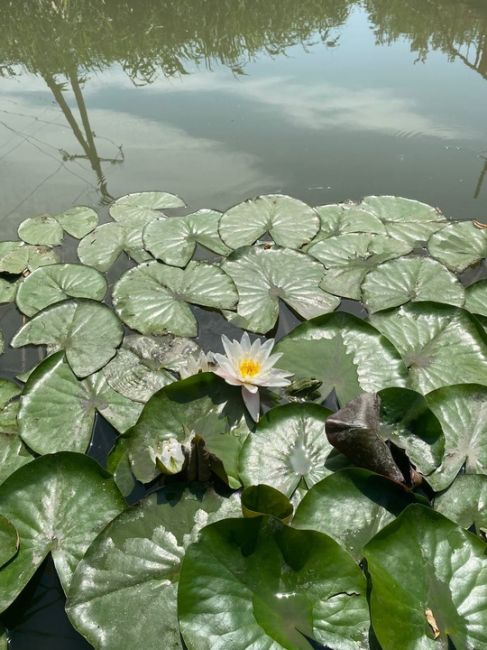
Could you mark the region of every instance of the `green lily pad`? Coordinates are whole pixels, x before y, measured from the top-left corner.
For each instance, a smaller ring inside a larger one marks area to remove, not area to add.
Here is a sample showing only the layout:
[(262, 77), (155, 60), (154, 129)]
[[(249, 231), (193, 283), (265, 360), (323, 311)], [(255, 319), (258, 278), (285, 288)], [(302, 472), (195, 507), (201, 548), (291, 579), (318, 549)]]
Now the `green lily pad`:
[(269, 194), (245, 201), (227, 210), (222, 216), (220, 222), (220, 235), (224, 243), (232, 249), (250, 245), (266, 233), (270, 235), (277, 245), (289, 248), (299, 248), (312, 240), (319, 230), (320, 226), (320, 220), (316, 211), (305, 203), (289, 196), (277, 194)]
[(159, 211), (164, 209), (185, 207), (184, 201), (179, 197), (171, 193), (155, 191), (153, 192), (142, 192), (129, 194), (121, 197), (114, 202), (110, 208), (110, 214), (113, 219), (122, 223), (146, 223), (151, 220), (161, 216)]
[(325, 421), (331, 411), (315, 404), (289, 404), (275, 407), (260, 419), (255, 431), (250, 434), (245, 442), (240, 455), (240, 476), (244, 486), (263, 484), (270, 486), (290, 497), (303, 480), (308, 489), (333, 471), (333, 467), (329, 467), (329, 458), (334, 449), (327, 439), (325, 432)]
[(12, 347), (19, 347), (30, 344), (46, 344), (51, 352), (61, 349), (65, 350), (67, 360), (73, 370), (78, 377), (88, 376), (103, 367), (114, 356), (123, 336), (122, 325), (114, 313), (106, 306), (95, 301), (78, 299), (54, 304), (39, 312), (17, 332), (11, 343)]
[(445, 451), (443, 461), (436, 471), (428, 477), (428, 483), (437, 491), (447, 488), (453, 481), (465, 463), (465, 471), (469, 474), (487, 474), (487, 390), (485, 386), (467, 384), (441, 388), (428, 394), (426, 398), (429, 407), (441, 423), (445, 439)]
[(119, 432), (123, 433), (136, 423), (142, 409), (142, 405), (129, 400), (109, 387), (101, 372), (80, 382), (64, 359), (64, 352), (57, 352), (41, 362), (28, 378), (21, 398), (18, 416), (19, 432), (24, 442), (37, 453), (46, 454), (61, 451), (85, 452), (91, 440), (96, 411), (108, 420)]
[(19, 539), (17, 531), (10, 521), (1, 515), (0, 516), (0, 569), (16, 554), (19, 546)]
[(432, 236), (428, 243), (428, 248), (431, 255), (453, 271), (461, 272), (470, 266), (486, 258), (487, 258), (487, 230), (477, 228), (472, 221), (465, 221), (448, 225), (447, 227)]
[(81, 239), (94, 229), (98, 223), (98, 215), (93, 209), (85, 206), (77, 206), (55, 215), (55, 218), (66, 232), (74, 238)]
[(27, 267), (29, 256), (29, 249), (22, 242), (16, 241), (0, 241), (0, 272), (17, 275), (22, 273)]
[(11, 474), (20, 467), (33, 460), (33, 456), (23, 443), (18, 434), (17, 416), (19, 408), (19, 402), (18, 397), (23, 390), (15, 383), (6, 379), (0, 379), (0, 485)]
[(292, 523), (293, 527), (301, 529), (311, 529), (327, 534), (348, 550), (358, 562), (363, 556), (363, 547), (383, 528), (392, 521), (406, 507), (416, 501), (414, 495), (397, 484), (384, 477), (364, 469), (348, 468), (331, 474), (311, 488), (304, 497), (297, 509)]
[(417, 242), (427, 241), (431, 235), (446, 226), (448, 222), (446, 218), (438, 209), (418, 201), (400, 197), (390, 196), (368, 196), (359, 205), (382, 221), (389, 236), (409, 244), (413, 245)]
[(0, 569), (0, 611), (4, 611), (19, 594), (48, 554), (52, 555), (57, 572), (64, 590), (69, 587), (74, 570), (93, 540), (109, 522), (124, 510), (125, 503), (112, 479), (107, 477), (96, 462), (83, 455), (64, 452), (38, 458), (15, 472), (0, 487), (0, 512), (11, 521), (18, 531), (21, 541), (18, 553), (9, 563)]
[(40, 267), (59, 263), (60, 259), (57, 253), (48, 246), (26, 246), (28, 252), (27, 271), (32, 272)]
[(465, 309), (471, 313), (478, 314), (487, 317), (487, 280), (483, 280), (470, 285), (465, 291)]
[(293, 511), (293, 505), (285, 495), (278, 490), (268, 485), (262, 484), (250, 486), (244, 489), (241, 494), (241, 498), (242, 512), (245, 517), (254, 517), (262, 515), (270, 515), (276, 517), (285, 523), (289, 523), (292, 517)]
[(124, 228), (121, 224), (115, 223), (107, 223), (97, 227), (83, 238), (79, 243), (77, 252), (80, 260), (83, 264), (93, 267), (101, 272), (106, 272), (114, 263), (125, 248), (126, 233)]
[(31, 217), (23, 221), (18, 228), (18, 234), (20, 238), (28, 244), (37, 245), (57, 246), (61, 244), (63, 239), (63, 229), (54, 216), (46, 215), (38, 215), (40, 216)]
[(319, 206), (315, 208), (320, 217), (321, 225), (320, 230), (316, 236), (314, 242), (339, 235), (353, 233), (361, 233), (387, 235), (387, 231), (383, 222), (376, 216), (367, 210), (354, 203), (344, 203), (340, 204), (330, 204)]
[(175, 441), (182, 445), (187, 445), (197, 436), (205, 441), (208, 452), (221, 461), (225, 474), (220, 478), (227, 479), (231, 486), (236, 488), (240, 486), (238, 478), (238, 457), (243, 443), (249, 432), (249, 425), (241, 397), (241, 391), (236, 387), (230, 386), (212, 373), (203, 373), (164, 387), (147, 402), (137, 423), (121, 440), (125, 450), (123, 457), (116, 460), (119, 465), (128, 456), (134, 477), (144, 483), (149, 483), (161, 473), (160, 464), (165, 445), (169, 441)]
[(334, 388), (339, 402), (342, 406), (362, 392), (376, 392), (388, 386), (405, 386), (407, 372), (399, 354), (390, 342), (369, 324), (349, 314), (343, 313), (335, 313), (314, 319), (297, 327), (280, 341), (276, 346), (275, 351), (284, 354), (278, 363), (279, 368), (293, 372), (296, 378), (308, 379), (313, 376), (323, 382), (318, 392), (321, 399), (325, 399)]
[(334, 294), (352, 299), (361, 300), (361, 284), (367, 273), (383, 262), (409, 253), (413, 249), (410, 245), (386, 236), (363, 233), (353, 233), (332, 237), (319, 241), (308, 249), (309, 254), (323, 264), (325, 272), (320, 285), (322, 289)]
[(454, 482), (448, 490), (435, 498), (434, 506), (437, 511), (464, 528), (475, 527), (476, 531), (487, 531), (487, 476), (483, 475), (465, 474), (457, 477)]
[(424, 394), (442, 386), (464, 383), (476, 383), (487, 384), (487, 336), (479, 324), (464, 310), (435, 303), (407, 304), (399, 308), (376, 314), (370, 318), (372, 324), (393, 343), (402, 356), (409, 372), (409, 387)]
[(188, 548), (181, 569), (178, 596), (178, 611), (181, 632), (188, 650), (211, 650), (222, 646), (222, 638), (227, 648), (234, 650), (279, 650), (284, 649), (307, 650), (311, 647), (330, 647), (341, 650), (365, 650), (368, 646), (369, 617), (365, 594), (366, 586), (363, 574), (348, 553), (329, 537), (316, 531), (292, 529), (274, 518), (258, 517), (242, 519), (230, 519), (212, 524), (201, 531), (199, 540)]
[(235, 282), (239, 297), (236, 314), (224, 314), (233, 322), (239, 326), (255, 332), (265, 333), (274, 327), (279, 315), (279, 300), (281, 299), (302, 317), (308, 319), (334, 310), (340, 302), (337, 298), (321, 290), (318, 286), (323, 274), (323, 266), (302, 253), (286, 249), (280, 249), (247, 247), (237, 251), (223, 262), (222, 267)]
[(114, 358), (105, 366), (103, 373), (108, 383), (114, 390), (130, 399), (144, 403), (156, 392), (176, 379), (168, 370), (176, 371), (186, 367), (188, 358), (200, 351), (200, 347), (193, 341), (186, 338), (176, 337), (170, 334), (160, 337), (150, 337), (135, 335), (126, 336), (121, 347)]
[(423, 650), (449, 647), (449, 639), (455, 648), (487, 648), (487, 560), (484, 542), (460, 528), (437, 512), (420, 505), (411, 505), (399, 517), (376, 535), (364, 549), (372, 585), (370, 604), (373, 629), (383, 650)]
[(93, 268), (77, 264), (55, 264), (40, 267), (23, 280), (17, 292), (16, 302), (19, 309), (28, 316), (32, 316), (49, 305), (62, 301), (70, 297), (77, 298), (88, 298), (100, 301), (104, 298), (107, 288), (105, 277)]
[(368, 273), (362, 285), (363, 300), (369, 312), (373, 313), (410, 302), (416, 302), (435, 301), (461, 307), (465, 300), (465, 291), (455, 275), (446, 269), (442, 264), (427, 258), (407, 258), (393, 260), (382, 264), (376, 269)]
[(231, 309), (237, 301), (237, 293), (232, 280), (224, 271), (214, 265), (193, 261), (183, 270), (154, 261), (140, 265), (126, 272), (113, 288), (113, 302), (116, 310), (122, 321), (132, 328), (146, 335), (160, 335), (168, 332), (181, 336), (197, 336), (197, 323), (187, 302), (218, 309)]
[[(180, 495), (165, 489), (157, 492), (117, 517), (92, 544), (75, 572), (68, 595), (67, 612), (72, 623), (94, 647), (109, 650), (140, 647), (173, 650), (182, 649), (177, 616), (177, 588), (181, 563), (186, 547), (198, 538), (200, 529), (207, 524), (239, 513), (238, 498), (225, 499), (208, 490), (202, 497), (187, 491)], [(126, 607), (129, 602), (137, 603), (137, 607)]]
[(221, 213), (214, 210), (204, 209), (186, 216), (152, 220), (145, 228), (143, 235), (144, 246), (155, 257), (169, 265), (184, 267), (192, 259), (197, 243), (211, 251), (221, 255), (227, 255), (231, 250), (221, 241), (218, 229)]

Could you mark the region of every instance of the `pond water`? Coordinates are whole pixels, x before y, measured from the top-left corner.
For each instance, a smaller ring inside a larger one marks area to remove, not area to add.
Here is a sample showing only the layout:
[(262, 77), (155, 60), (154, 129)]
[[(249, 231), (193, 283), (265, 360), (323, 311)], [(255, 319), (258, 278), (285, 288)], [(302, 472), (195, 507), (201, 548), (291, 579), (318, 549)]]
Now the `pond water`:
[[(0, 0), (0, 201), (1, 239), (16, 238), (17, 225), (26, 217), (45, 212), (57, 213), (77, 204), (93, 206), (106, 218), (106, 206), (113, 198), (134, 191), (159, 189), (177, 193), (195, 210), (203, 207), (225, 209), (249, 196), (272, 192), (288, 193), (314, 205), (356, 199), (368, 194), (395, 194), (428, 202), (453, 218), (487, 220), (487, 7), (484, 1), (424, 0), (185, 0), (176, 3), (165, 0), (56, 0), (50, 1)], [(6, 618), (13, 631), (13, 648), (88, 648), (63, 617), (63, 597), (55, 578), (47, 569)]]

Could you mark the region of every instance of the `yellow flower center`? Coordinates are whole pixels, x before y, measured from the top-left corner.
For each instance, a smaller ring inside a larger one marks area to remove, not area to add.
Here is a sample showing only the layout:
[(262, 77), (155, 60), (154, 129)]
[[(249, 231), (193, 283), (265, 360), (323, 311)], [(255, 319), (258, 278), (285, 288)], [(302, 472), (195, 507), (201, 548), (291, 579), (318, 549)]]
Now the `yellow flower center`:
[(253, 359), (245, 358), (240, 361), (239, 367), (240, 375), (244, 378), (252, 378), (259, 374), (261, 370), (261, 363)]

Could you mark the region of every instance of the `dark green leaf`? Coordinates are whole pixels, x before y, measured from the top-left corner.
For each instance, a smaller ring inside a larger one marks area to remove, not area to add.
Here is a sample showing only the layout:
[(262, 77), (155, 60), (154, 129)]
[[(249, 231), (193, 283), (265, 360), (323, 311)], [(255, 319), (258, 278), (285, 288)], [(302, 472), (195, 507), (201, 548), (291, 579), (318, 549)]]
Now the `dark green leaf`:
[(285, 523), (289, 523), (293, 512), (293, 506), (287, 497), (278, 490), (268, 485), (261, 484), (248, 487), (244, 489), (241, 495), (242, 511), (245, 517), (255, 517), (261, 515), (268, 515), (276, 517)]

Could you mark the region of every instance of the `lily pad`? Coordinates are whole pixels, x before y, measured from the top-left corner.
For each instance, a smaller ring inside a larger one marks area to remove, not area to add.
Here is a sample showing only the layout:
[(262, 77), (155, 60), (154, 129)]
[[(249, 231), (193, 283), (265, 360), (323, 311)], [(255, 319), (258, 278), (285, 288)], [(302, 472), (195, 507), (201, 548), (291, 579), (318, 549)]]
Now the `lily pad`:
[(438, 209), (421, 202), (401, 197), (389, 196), (368, 196), (360, 203), (360, 207), (368, 211), (382, 221), (389, 236), (409, 244), (413, 245), (417, 242), (427, 241), (432, 234), (445, 227), (448, 223), (447, 219)]
[(0, 569), (13, 557), (14, 557), (17, 552), (19, 544), (19, 539), (17, 531), (10, 521), (1, 515), (0, 516)]
[[(125, 647), (161, 648), (175, 650), (182, 648), (177, 617), (177, 588), (181, 563), (186, 547), (197, 539), (201, 528), (209, 523), (240, 514), (238, 498), (225, 499), (209, 491), (202, 496), (186, 491), (181, 495), (164, 488), (117, 517), (92, 544), (75, 572), (68, 596), (67, 612), (72, 622), (94, 647), (115, 650)], [(137, 603), (137, 607), (127, 607), (127, 603)]]
[(22, 242), (16, 241), (0, 241), (0, 273), (7, 273), (17, 275), (21, 274), (27, 267), (29, 256), (29, 249)]
[(431, 255), (453, 271), (461, 272), (470, 266), (486, 258), (487, 258), (487, 230), (477, 228), (473, 221), (465, 221), (448, 225), (447, 227), (432, 236), (428, 243), (428, 248)]
[(116, 310), (122, 321), (132, 328), (146, 335), (160, 335), (168, 332), (181, 336), (197, 336), (197, 323), (187, 302), (218, 309), (231, 309), (237, 301), (237, 293), (232, 280), (224, 271), (214, 265), (192, 261), (184, 270), (154, 261), (140, 265), (126, 272), (113, 288), (113, 302)]
[(472, 313), (487, 317), (487, 280), (483, 280), (470, 285), (465, 291), (465, 309), (471, 313)]
[(312, 240), (319, 230), (320, 226), (320, 220), (316, 211), (305, 203), (289, 196), (277, 194), (269, 194), (245, 201), (227, 210), (222, 216), (220, 222), (220, 235), (224, 243), (232, 249), (250, 245), (266, 233), (270, 235), (277, 245), (289, 248), (299, 248)]
[(40, 216), (31, 217), (23, 221), (18, 228), (18, 234), (20, 238), (28, 244), (37, 245), (57, 246), (61, 244), (63, 239), (63, 229), (54, 216), (46, 215), (38, 215)]
[(33, 460), (33, 456), (23, 443), (18, 434), (17, 416), (19, 408), (19, 402), (18, 397), (23, 390), (15, 383), (5, 379), (0, 379), (0, 485), (11, 474), (20, 467)]
[(28, 316), (32, 316), (49, 305), (62, 301), (70, 297), (77, 298), (88, 298), (100, 301), (104, 298), (107, 288), (105, 277), (93, 268), (77, 264), (54, 264), (47, 266), (42, 266), (28, 276), (21, 284), (17, 292), (16, 302), (19, 309)]
[(406, 507), (416, 501), (415, 496), (396, 483), (365, 469), (351, 468), (341, 470), (330, 475), (311, 488), (298, 506), (292, 523), (293, 527), (301, 529), (311, 529), (327, 534), (348, 550), (358, 562), (363, 556), (363, 548), (376, 534), (396, 517)]
[(86, 265), (91, 266), (101, 272), (106, 272), (113, 264), (124, 250), (125, 246), (126, 235), (124, 227), (120, 224), (116, 223), (107, 223), (97, 227), (80, 241), (78, 247), (78, 256), (81, 262)]
[(32, 272), (40, 267), (59, 263), (60, 260), (58, 255), (54, 250), (47, 246), (26, 246), (28, 252), (27, 271)]
[(29, 376), (20, 401), (20, 408), (18, 416), (19, 432), (24, 442), (37, 453), (46, 454), (61, 451), (85, 452), (91, 439), (96, 410), (122, 433), (135, 424), (142, 410), (142, 406), (123, 397), (109, 387), (100, 372), (83, 381), (79, 381), (64, 358), (63, 352), (58, 352), (44, 360)]
[(132, 193), (121, 197), (112, 204), (109, 211), (112, 218), (121, 223), (145, 223), (157, 217), (161, 216), (159, 211), (164, 209), (185, 207), (184, 201), (179, 197), (171, 193), (155, 191), (156, 192), (148, 192)]
[(487, 561), (484, 542), (460, 528), (437, 512), (420, 505), (411, 505), (399, 517), (376, 535), (364, 549), (372, 585), (370, 604), (373, 629), (383, 650), (407, 650), (447, 648), (450, 642), (456, 648), (482, 648), (487, 646)]
[(339, 296), (360, 300), (361, 296), (361, 284), (367, 273), (383, 262), (409, 253), (413, 249), (409, 244), (381, 235), (352, 233), (329, 238), (318, 242), (308, 249), (308, 253), (322, 263), (326, 270), (320, 285), (323, 289)]
[(281, 299), (302, 317), (307, 319), (335, 310), (340, 300), (317, 287), (323, 275), (323, 266), (302, 253), (285, 249), (260, 248), (248, 247), (237, 251), (224, 261), (222, 267), (234, 281), (239, 295), (237, 314), (226, 314), (227, 318), (239, 326), (255, 332), (265, 333), (274, 327), (279, 315), (279, 300)]
[(435, 303), (407, 304), (399, 308), (373, 315), (370, 320), (379, 331), (390, 340), (401, 354), (409, 372), (409, 387), (424, 394), (442, 386), (464, 383), (476, 383), (487, 384), (487, 335), (478, 323), (464, 310)]
[(211, 251), (221, 255), (227, 255), (231, 250), (221, 240), (218, 229), (221, 213), (214, 210), (203, 209), (195, 213), (182, 217), (175, 217), (168, 219), (157, 219), (148, 223), (144, 230), (143, 237), (144, 246), (155, 257), (167, 264), (182, 267), (186, 266), (193, 256), (197, 243)]
[(398, 306), (410, 302), (416, 302), (435, 301), (461, 307), (465, 300), (465, 291), (455, 275), (446, 269), (442, 264), (427, 258), (406, 258), (393, 260), (382, 264), (376, 269), (368, 273), (362, 285), (363, 300), (368, 310), (372, 313)]
[(349, 314), (337, 313), (316, 318), (295, 328), (276, 345), (275, 351), (284, 354), (278, 363), (279, 368), (293, 372), (297, 378), (309, 379), (313, 377), (323, 381), (318, 393), (321, 399), (325, 399), (334, 388), (340, 404), (345, 404), (362, 392), (375, 392), (389, 386), (405, 386), (407, 372), (399, 354), (390, 342), (369, 324)]
[(244, 486), (263, 484), (270, 486), (290, 497), (303, 480), (308, 489), (334, 470), (328, 466), (330, 454), (334, 451), (325, 434), (325, 422), (331, 411), (314, 404), (289, 404), (274, 408), (261, 418), (254, 432), (249, 435), (240, 454), (240, 476)]
[(349, 554), (327, 535), (314, 531), (292, 529), (274, 518), (259, 517), (243, 519), (230, 519), (212, 524), (201, 531), (199, 540), (188, 548), (181, 569), (178, 597), (178, 609), (181, 632), (188, 650), (211, 650), (225, 646), (234, 650), (256, 650), (279, 649), (307, 650), (311, 647), (330, 647), (342, 650), (365, 650), (368, 646), (369, 617), (367, 608), (365, 578)]
[(268, 485), (262, 484), (250, 486), (244, 489), (241, 494), (241, 498), (242, 512), (245, 517), (254, 517), (262, 515), (270, 515), (276, 517), (285, 523), (289, 523), (292, 517), (293, 511), (293, 505), (285, 495), (278, 490)]
[(152, 395), (163, 387), (173, 382), (176, 378), (169, 370), (176, 371), (186, 367), (188, 358), (200, 351), (200, 347), (193, 341), (186, 338), (176, 337), (170, 334), (160, 337), (150, 337), (135, 335), (126, 336), (121, 347), (115, 356), (104, 369), (103, 373), (112, 388), (129, 399), (145, 403)]
[(356, 204), (352, 203), (344, 203), (340, 204), (330, 204), (319, 206), (315, 208), (320, 217), (321, 225), (320, 230), (316, 236), (314, 242), (339, 235), (351, 233), (370, 233), (383, 235), (387, 235), (387, 231), (383, 222), (376, 216), (367, 210)]
[(457, 477), (452, 485), (447, 491), (435, 498), (434, 506), (437, 511), (464, 528), (469, 528), (474, 525), (476, 532), (487, 531), (487, 476), (483, 475), (465, 474)]
[(469, 474), (487, 474), (487, 387), (478, 385), (458, 385), (441, 388), (427, 395), (427, 403), (440, 422), (442, 427), (445, 439), (445, 451), (443, 461), (437, 470), (428, 477), (428, 483), (437, 491), (447, 488), (453, 481), (465, 463), (465, 471)]
[(52, 305), (38, 313), (16, 333), (11, 343), (12, 347), (19, 347), (30, 344), (46, 344), (51, 352), (61, 349), (65, 351), (67, 360), (77, 377), (85, 377), (100, 369), (114, 356), (123, 336), (122, 325), (114, 313), (106, 306), (95, 301), (78, 299), (66, 301)]
[(55, 219), (59, 222), (65, 232), (75, 238), (80, 239), (84, 237), (96, 227), (98, 223), (98, 215), (93, 209), (85, 206), (77, 206), (55, 215)]
[(9, 606), (28, 582), (47, 555), (51, 553), (64, 591), (69, 587), (74, 570), (93, 540), (109, 522), (124, 510), (125, 503), (112, 479), (107, 477), (96, 462), (83, 455), (64, 452), (39, 458), (19, 469), (0, 486), (0, 512), (11, 521), (19, 533), (21, 544), (17, 555), (6, 565), (0, 569), (0, 612)]

